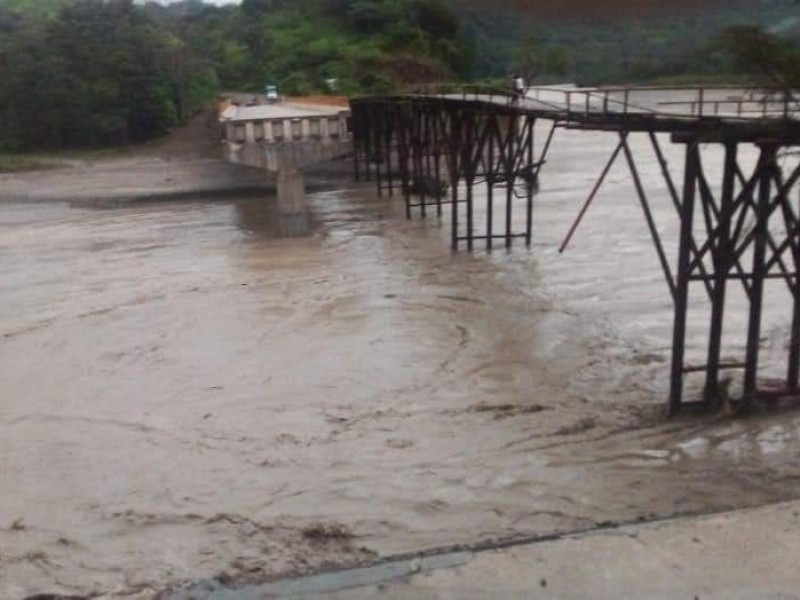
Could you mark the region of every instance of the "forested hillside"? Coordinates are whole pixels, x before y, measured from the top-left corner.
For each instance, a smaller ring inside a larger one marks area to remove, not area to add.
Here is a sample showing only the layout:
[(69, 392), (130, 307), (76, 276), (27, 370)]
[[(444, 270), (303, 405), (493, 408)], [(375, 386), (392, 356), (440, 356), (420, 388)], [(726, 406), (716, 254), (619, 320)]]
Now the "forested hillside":
[(200, 58), (186, 55), (184, 42), (170, 28), (158, 25), (143, 11), (124, 1), (80, 0), (76, 2), (6, 0), (0, 7), (0, 115), (0, 146), (10, 149), (42, 148), (68, 146), (98, 146), (144, 140), (165, 131), (208, 99), (217, 88), (216, 74), (211, 64)]
[(347, 93), (386, 91), (408, 81), (450, 81), (468, 76), (472, 58), (458, 19), (440, 0), (244, 0), (240, 6), (217, 7), (190, 0), (166, 6), (153, 2), (138, 6), (131, 0), (0, 0), (0, 144), (7, 149), (116, 144), (145, 139), (163, 132), (192, 113), (220, 89), (263, 90), (265, 83), (277, 83), (282, 93), (332, 92)]
[(211, 6), (199, 0), (185, 0), (167, 5), (154, 2), (138, 4), (131, 0), (0, 0), (0, 150), (117, 144), (147, 139), (169, 130), (214, 98), (221, 88), (258, 92), (268, 83), (277, 85), (282, 93), (373, 93), (391, 90), (410, 83), (496, 79), (505, 81), (513, 70), (541, 82), (566, 81), (601, 83), (647, 80), (660, 77), (733, 76), (743, 69), (722, 32), (735, 25), (758, 25), (794, 43), (800, 21), (800, 8), (795, 0), (728, 0), (702, 10), (685, 11), (686, 1), (665, 12), (650, 14), (571, 10), (564, 14), (543, 16), (530, 10), (531, 2), (504, 0), (489, 3), (478, 0), (243, 0), (240, 6)]
[[(568, 14), (554, 15), (553, 11), (531, 10), (534, 0), (502, 0), (494, 4), (477, 0), (450, 0), (464, 20), (469, 35), (474, 41), (476, 61), (473, 74), (478, 77), (501, 76), (512, 70), (520, 70), (545, 81), (579, 81), (587, 84), (628, 81), (642, 81), (660, 77), (710, 75), (729, 77), (736, 69), (729, 54), (717, 42), (724, 29), (741, 25), (755, 25), (795, 40), (800, 29), (800, 3), (796, 0), (726, 0), (718, 2), (661, 2), (662, 10), (638, 12), (602, 10), (606, 2), (560, 2), (573, 8)], [(617, 2), (617, 6), (653, 5), (657, 3)]]

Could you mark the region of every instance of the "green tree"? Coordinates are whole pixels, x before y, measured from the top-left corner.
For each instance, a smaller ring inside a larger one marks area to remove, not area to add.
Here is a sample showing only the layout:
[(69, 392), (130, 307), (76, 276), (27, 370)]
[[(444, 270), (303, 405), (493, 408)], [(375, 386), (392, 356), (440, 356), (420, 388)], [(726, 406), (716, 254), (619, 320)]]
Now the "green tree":
[(545, 58), (545, 65), (544, 70), (549, 74), (561, 76), (566, 75), (568, 68), (568, 58), (566, 50), (563, 47), (557, 46), (548, 49)]
[(524, 37), (515, 50), (512, 66), (513, 70), (521, 74), (529, 81), (533, 80), (543, 72), (545, 67), (545, 53), (543, 39), (536, 33), (530, 33)]
[(800, 50), (794, 41), (780, 39), (763, 31), (761, 28), (753, 26), (736, 26), (725, 30), (719, 39), (719, 44), (732, 57), (735, 70), (749, 75), (759, 82), (779, 86), (789, 90), (796, 90), (800, 85)]

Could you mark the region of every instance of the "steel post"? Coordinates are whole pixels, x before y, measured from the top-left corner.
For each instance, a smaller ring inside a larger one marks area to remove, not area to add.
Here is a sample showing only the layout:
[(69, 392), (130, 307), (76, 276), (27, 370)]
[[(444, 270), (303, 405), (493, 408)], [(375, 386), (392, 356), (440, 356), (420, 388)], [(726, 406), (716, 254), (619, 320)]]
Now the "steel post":
[(717, 226), (719, 233), (718, 242), (713, 248), (714, 281), (711, 302), (711, 316), (707, 365), (707, 376), (704, 395), (704, 400), (707, 407), (712, 408), (718, 405), (720, 401), (719, 377), (720, 369), (722, 335), (723, 331), (727, 281), (732, 262), (733, 247), (731, 239), (731, 222), (735, 206), (734, 199), (736, 177), (738, 145), (733, 141), (725, 145), (725, 158), (720, 206)]
[(683, 389), (685, 346), (690, 275), (690, 263), (697, 184), (700, 157), (697, 140), (686, 142), (685, 170), (680, 219), (680, 236), (676, 286), (670, 391), (669, 408), (670, 415), (676, 414), (681, 407), (683, 399)]
[(742, 401), (742, 409), (746, 410), (752, 407), (757, 391), (757, 379), (759, 364), (760, 338), (761, 329), (765, 275), (767, 241), (773, 174), (776, 164), (776, 147), (771, 144), (765, 144), (761, 146), (761, 154), (759, 160), (759, 190), (757, 202), (755, 207), (756, 219), (754, 230), (751, 293), (746, 353), (744, 385), (744, 395)]

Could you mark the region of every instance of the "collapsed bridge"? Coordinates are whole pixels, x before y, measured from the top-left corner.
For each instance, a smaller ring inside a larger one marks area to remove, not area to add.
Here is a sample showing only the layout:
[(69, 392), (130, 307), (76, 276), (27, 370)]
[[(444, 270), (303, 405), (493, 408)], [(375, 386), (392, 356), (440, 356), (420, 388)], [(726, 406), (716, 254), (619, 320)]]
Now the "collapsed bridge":
[[(733, 369), (743, 370), (742, 393), (735, 403), (739, 410), (749, 410), (758, 399), (800, 395), (800, 199), (798, 195), (800, 131), (800, 105), (789, 92), (725, 88), (643, 89), (532, 88), (522, 97), (474, 86), (455, 94), (426, 91), (394, 96), (362, 98), (351, 102), (356, 179), (375, 180), (379, 194), (403, 195), (408, 217), (449, 214), (452, 249), (501, 246), (509, 249), (520, 240), (530, 247), (535, 231), (535, 200), (539, 179), (559, 128), (609, 132), (618, 142), (561, 248), (565, 250), (615, 162), (622, 159), (627, 164), (674, 306), (669, 414), (697, 404), (709, 410), (720, 406), (726, 394), (720, 372)], [(786, 376), (779, 386), (765, 386), (759, 379), (759, 356), (766, 281), (783, 280), (791, 295), (791, 328), (786, 360)], [(635, 134), (647, 137), (679, 222), (676, 254), (672, 256), (654, 218), (651, 201), (629, 140)], [(707, 361), (699, 367), (685, 364), (687, 315), (692, 284), (702, 286), (709, 305)], [(729, 287), (735, 284), (742, 286), (748, 307), (745, 353), (741, 361), (724, 362), (722, 344)], [(673, 143), (683, 145), (683, 172), (672, 172), (658, 135), (667, 133)], [(701, 402), (685, 400), (685, 376), (693, 371), (706, 374)], [(713, 173), (706, 154), (715, 149), (725, 155), (720, 174)], [(752, 166), (741, 159), (743, 145), (753, 147), (759, 156)], [(536, 122), (547, 123), (547, 133), (541, 137)], [(485, 215), (482, 223), (475, 220), (478, 213)]]

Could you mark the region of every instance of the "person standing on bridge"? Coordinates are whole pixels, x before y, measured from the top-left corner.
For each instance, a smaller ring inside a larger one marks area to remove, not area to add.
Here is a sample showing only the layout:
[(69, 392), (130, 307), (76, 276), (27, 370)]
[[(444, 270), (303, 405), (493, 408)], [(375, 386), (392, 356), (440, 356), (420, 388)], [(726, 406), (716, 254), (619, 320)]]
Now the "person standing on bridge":
[(514, 100), (518, 101), (520, 99), (524, 97), (526, 87), (524, 78), (521, 75), (515, 74), (512, 77), (512, 87)]

